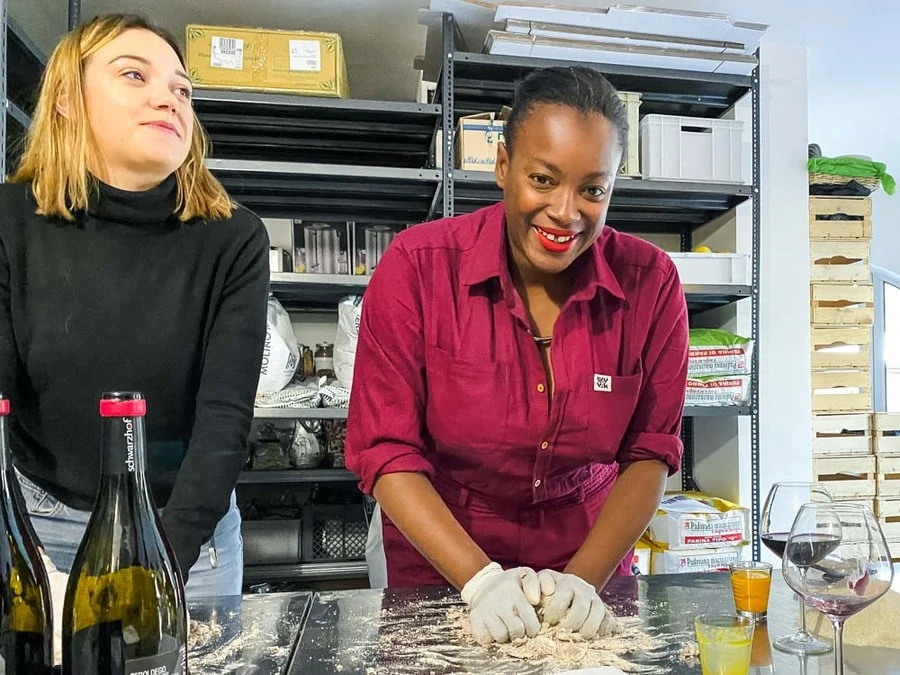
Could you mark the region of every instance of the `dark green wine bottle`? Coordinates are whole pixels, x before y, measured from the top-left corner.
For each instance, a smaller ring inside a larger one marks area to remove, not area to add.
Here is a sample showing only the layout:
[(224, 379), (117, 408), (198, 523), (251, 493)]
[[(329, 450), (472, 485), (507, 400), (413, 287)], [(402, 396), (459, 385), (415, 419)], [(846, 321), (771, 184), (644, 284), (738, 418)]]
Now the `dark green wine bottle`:
[(71, 570), (64, 603), (62, 633), (64, 675), (187, 675), (187, 616), (183, 584), (174, 555), (166, 538), (150, 492), (145, 472), (145, 441), (144, 418), (147, 403), (139, 393), (105, 393), (100, 401), (102, 470), (97, 499)]
[(10, 402), (0, 393), (0, 528), (3, 534), (0, 544), (0, 675), (48, 675), (52, 669), (52, 625), (51, 596), (47, 574), (39, 554), (35, 534), (25, 511), (24, 503), (11, 461), (7, 423), (10, 412)]

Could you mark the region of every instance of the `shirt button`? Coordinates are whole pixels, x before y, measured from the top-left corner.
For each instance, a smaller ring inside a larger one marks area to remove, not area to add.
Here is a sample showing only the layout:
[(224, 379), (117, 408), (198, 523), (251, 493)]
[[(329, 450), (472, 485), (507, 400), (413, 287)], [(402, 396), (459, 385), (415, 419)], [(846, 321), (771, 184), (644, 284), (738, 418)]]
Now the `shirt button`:
[(542, 384), (538, 384), (537, 387), (537, 391), (540, 393), (544, 393), (545, 389), (545, 386)]
[(549, 444), (547, 441), (543, 441), (540, 447), (542, 450), (546, 450), (549, 446)]
[(541, 480), (539, 479), (534, 482), (534, 487), (536, 488), (540, 487), (541, 483)]

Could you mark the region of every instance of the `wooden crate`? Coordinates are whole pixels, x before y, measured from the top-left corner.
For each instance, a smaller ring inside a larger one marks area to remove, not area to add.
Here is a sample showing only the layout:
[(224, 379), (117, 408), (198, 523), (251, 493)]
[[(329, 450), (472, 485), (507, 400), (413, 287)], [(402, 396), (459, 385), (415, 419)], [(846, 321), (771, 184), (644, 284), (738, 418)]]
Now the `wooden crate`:
[(891, 556), (893, 562), (900, 562), (900, 539), (887, 542), (888, 546)]
[(900, 498), (893, 499), (883, 497), (879, 497), (874, 500), (875, 506), (875, 514), (880, 518), (900, 518)]
[(813, 370), (853, 368), (869, 368), (871, 360), (871, 345), (872, 329), (868, 327), (844, 327), (828, 328), (812, 327), (811, 332), (811, 361)]
[(900, 456), (900, 414), (894, 413), (873, 413), (873, 453), (885, 456)]
[(810, 240), (810, 279), (814, 282), (867, 282), (871, 281), (870, 260), (870, 245), (869, 240), (862, 239), (858, 240)]
[(889, 517), (885, 518), (879, 518), (879, 521), (881, 528), (886, 540), (891, 541), (900, 540), (900, 517)]
[(877, 456), (877, 496), (883, 498), (900, 498), (900, 457)]
[[(810, 239), (861, 239), (872, 238), (872, 206), (870, 197), (829, 197), (811, 196), (809, 200)], [(842, 219), (832, 219), (836, 216), (842, 216)]]
[(856, 414), (814, 415), (812, 419), (812, 447), (813, 455), (817, 457), (826, 456), (852, 456), (867, 455), (871, 453), (871, 416), (867, 413)]
[(811, 323), (815, 325), (871, 325), (874, 321), (874, 294), (872, 284), (829, 284), (813, 283), (810, 290), (811, 308)]
[(858, 457), (817, 457), (812, 459), (814, 479), (823, 483), (835, 499), (850, 500), (873, 499), (876, 494), (876, 464), (874, 456), (862, 456)]
[(812, 408), (814, 413), (869, 411), (872, 407), (871, 400), (871, 372), (867, 369), (855, 369), (851, 370), (829, 370), (812, 372)]

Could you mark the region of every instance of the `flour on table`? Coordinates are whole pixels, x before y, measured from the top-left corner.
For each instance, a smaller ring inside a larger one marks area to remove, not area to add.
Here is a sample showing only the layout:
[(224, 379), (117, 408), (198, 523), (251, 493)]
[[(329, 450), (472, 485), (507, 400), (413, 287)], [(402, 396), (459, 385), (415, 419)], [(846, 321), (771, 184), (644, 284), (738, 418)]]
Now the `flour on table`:
[[(638, 618), (617, 618), (613, 628), (614, 634), (587, 639), (580, 635), (554, 625), (542, 624), (537, 636), (517, 639), (509, 643), (492, 645), (486, 648), (503, 656), (533, 663), (541, 663), (550, 671), (586, 667), (612, 666), (624, 672), (647, 673), (657, 670), (628, 661), (625, 656), (638, 652), (652, 650), (661, 646), (661, 642), (647, 634), (642, 627), (642, 621)], [(475, 642), (469, 630), (468, 618), (464, 611), (458, 610), (453, 612), (464, 641), (471, 643)]]

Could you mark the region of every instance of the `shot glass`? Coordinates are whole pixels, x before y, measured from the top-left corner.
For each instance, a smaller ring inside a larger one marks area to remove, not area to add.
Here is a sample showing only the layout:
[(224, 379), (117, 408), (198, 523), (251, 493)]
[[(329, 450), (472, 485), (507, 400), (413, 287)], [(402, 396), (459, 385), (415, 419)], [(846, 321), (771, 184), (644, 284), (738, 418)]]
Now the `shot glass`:
[(700, 655), (702, 675), (747, 675), (749, 670), (755, 624), (754, 620), (738, 615), (702, 615), (695, 618), (695, 629)]
[(765, 621), (767, 617), (767, 609), (770, 591), (772, 570), (772, 564), (761, 562), (741, 561), (730, 564), (730, 576), (735, 607), (738, 614), (758, 622)]

